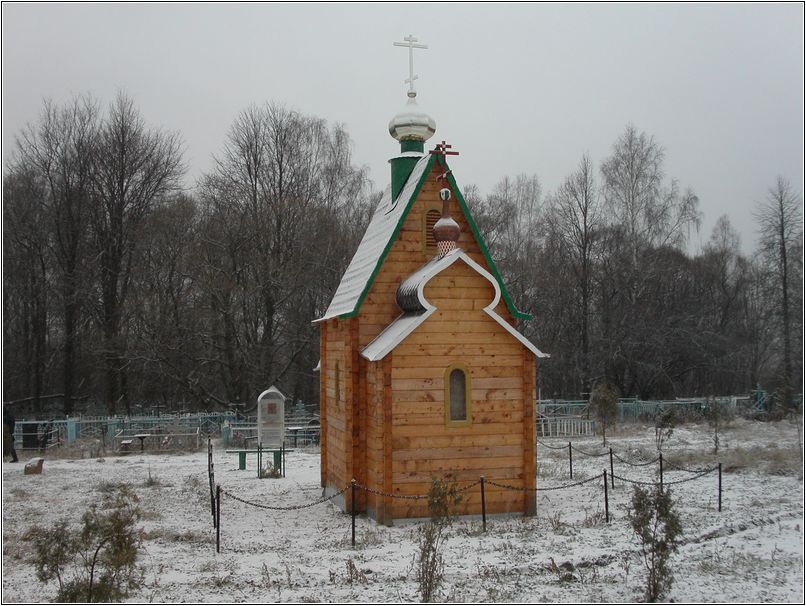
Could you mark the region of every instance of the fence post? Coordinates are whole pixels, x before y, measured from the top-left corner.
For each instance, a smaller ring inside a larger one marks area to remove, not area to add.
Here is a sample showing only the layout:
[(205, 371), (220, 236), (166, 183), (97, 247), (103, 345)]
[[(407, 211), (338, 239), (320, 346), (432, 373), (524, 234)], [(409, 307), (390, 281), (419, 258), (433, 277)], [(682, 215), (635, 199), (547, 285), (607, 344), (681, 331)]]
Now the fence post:
[(286, 477), (285, 452), (285, 441), (283, 440), (281, 447), (281, 459), (282, 473), (282, 477)]
[(352, 546), (354, 547), (356, 543), (355, 538), (355, 527), (356, 509), (355, 500), (356, 480), (352, 478), (351, 483), (351, 507), (352, 529)]
[(569, 457), (569, 478), (573, 480), (573, 473), (572, 452), (572, 445), (570, 441), (569, 441), (568, 445)]
[(483, 532), (486, 532), (486, 513), (485, 486), (485, 480), (484, 476), (480, 476), (481, 503), (482, 513), (483, 528)]
[(216, 488), (216, 547), (216, 553), (220, 553), (220, 513), (221, 509), (220, 504), (220, 500), (221, 492), (220, 485), (217, 485)]
[(721, 461), (718, 465), (718, 511), (721, 512), (722, 510), (722, 466)]
[(610, 464), (611, 488), (612, 486), (613, 490), (615, 488), (614, 481), (614, 475), (613, 452), (612, 445), (609, 450)]
[(607, 471), (603, 470), (604, 491), (605, 503), (605, 507), (606, 523), (609, 523), (609, 507), (608, 492)]
[(262, 463), (263, 451), (262, 442), (258, 442), (258, 451), (257, 456), (258, 462), (257, 477), (259, 478), (261, 477)]
[(215, 493), (214, 488), (215, 484), (214, 477), (214, 466), (212, 458), (212, 447), (211, 440), (208, 436), (208, 480), (211, 503), (211, 507), (213, 526), (215, 528), (217, 524), (216, 519), (216, 514)]
[(663, 462), (662, 451), (659, 455), (659, 464), (660, 486), (660, 491), (663, 492)]
[(211, 509), (213, 521), (213, 526), (215, 529), (217, 525), (216, 514), (216, 505), (214, 489), (215, 482), (213, 464), (211, 463), (211, 467), (209, 477), (209, 483), (211, 503)]

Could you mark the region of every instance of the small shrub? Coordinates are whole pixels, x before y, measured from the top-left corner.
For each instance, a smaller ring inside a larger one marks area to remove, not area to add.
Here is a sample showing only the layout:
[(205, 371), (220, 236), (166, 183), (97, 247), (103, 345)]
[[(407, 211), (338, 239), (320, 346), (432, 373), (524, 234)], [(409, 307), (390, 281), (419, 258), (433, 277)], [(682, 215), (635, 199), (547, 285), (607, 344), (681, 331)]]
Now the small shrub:
[(461, 502), (461, 497), (454, 486), (449, 486), (445, 481), (434, 479), (428, 495), (428, 506), (431, 517), (430, 521), (419, 528), (419, 547), (414, 562), (419, 592), (422, 602), (427, 603), (435, 600), (444, 577), (444, 561), (442, 552), (446, 538), (446, 529), (452, 522), (452, 509)]
[(141, 539), (135, 525), (140, 518), (136, 495), (129, 490), (127, 486), (121, 485), (114, 494), (105, 495), (100, 507), (94, 504), (85, 512), (79, 529), (71, 529), (67, 520), (61, 520), (49, 528), (33, 526), (22, 537), (33, 544), (33, 555), (31, 560), (36, 569), (38, 580), (45, 582), (56, 579), (59, 585), (56, 602), (108, 602), (119, 601), (127, 597), (130, 591), (142, 586), (142, 576), (135, 566)]
[(647, 572), (645, 599), (650, 602), (655, 602), (662, 598), (671, 588), (673, 576), (669, 563), (670, 556), (676, 551), (682, 533), (682, 529), (679, 517), (674, 509), (670, 491), (656, 487), (652, 490), (645, 490), (635, 485), (628, 519), (640, 543), (641, 551)]
[(360, 570), (355, 564), (352, 558), (349, 558), (346, 563), (347, 572), (346, 577), (347, 581), (351, 586), (355, 583), (364, 584), (368, 584), (368, 579), (365, 573)]
[(709, 425), (713, 430), (712, 440), (714, 448), (712, 453), (718, 454), (721, 443), (720, 436), (720, 431), (728, 425), (733, 419), (733, 412), (725, 405), (711, 395), (708, 399), (704, 413)]
[(613, 426), (618, 415), (618, 395), (615, 390), (606, 379), (597, 384), (590, 396), (590, 405), (591, 411), (601, 431), (603, 442), (603, 446), (606, 445), (606, 434), (607, 428)]
[(656, 448), (658, 452), (662, 451), (663, 444), (672, 436), (674, 428), (677, 424), (677, 419), (673, 409), (659, 406), (655, 414), (654, 422), (655, 438)]
[(562, 519), (562, 512), (558, 511), (548, 517), (549, 522), (553, 531), (561, 533), (566, 529), (567, 525)]

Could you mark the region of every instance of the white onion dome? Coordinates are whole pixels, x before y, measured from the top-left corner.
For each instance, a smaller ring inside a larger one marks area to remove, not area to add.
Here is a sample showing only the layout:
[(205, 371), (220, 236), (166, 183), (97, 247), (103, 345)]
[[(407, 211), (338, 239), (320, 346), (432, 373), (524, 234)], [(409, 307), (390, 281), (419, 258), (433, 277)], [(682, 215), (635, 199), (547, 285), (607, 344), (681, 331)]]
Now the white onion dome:
[(408, 93), (409, 99), (404, 109), (393, 117), (389, 123), (389, 131), (392, 137), (399, 141), (425, 141), (435, 134), (436, 124), (434, 119), (420, 109), (416, 101), (416, 92), (410, 90)]

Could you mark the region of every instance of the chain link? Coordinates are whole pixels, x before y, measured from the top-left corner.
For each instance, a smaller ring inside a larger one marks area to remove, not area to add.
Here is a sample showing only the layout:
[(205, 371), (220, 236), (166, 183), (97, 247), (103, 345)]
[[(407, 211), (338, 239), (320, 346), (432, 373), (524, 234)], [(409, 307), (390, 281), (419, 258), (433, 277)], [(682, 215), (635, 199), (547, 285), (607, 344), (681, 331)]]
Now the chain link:
[(280, 511), (288, 511), (299, 510), (315, 506), (326, 502), (346, 492), (349, 487), (348, 486), (338, 492), (314, 502), (308, 504), (284, 507), (270, 506), (252, 502), (232, 494), (227, 491), (222, 489), (222, 493), (235, 500), (244, 504), (262, 509)]
[(714, 470), (719, 468), (715, 467), (710, 469), (689, 469), (683, 468), (667, 462), (664, 462), (664, 470), (669, 469), (683, 472), (699, 474), (704, 472), (709, 473)]
[(714, 466), (714, 468), (703, 471), (694, 476), (680, 480), (674, 481), (664, 482), (664, 485), (670, 485), (679, 484), (690, 481), (695, 480), (699, 478), (709, 474), (717, 470), (719, 468)]
[(544, 443), (537, 439), (537, 443), (549, 449), (556, 450), (563, 450), (567, 448), (567, 446), (552, 446)]
[(510, 490), (526, 492), (530, 492), (551, 491), (574, 487), (582, 485), (601, 479), (601, 476), (595, 476), (588, 479), (573, 483), (556, 487), (543, 488), (537, 487), (533, 489), (520, 487), (517, 487), (510, 485), (498, 483), (490, 480), (485, 480), (485, 483), (493, 486)]
[(426, 499), (429, 497), (426, 495), (399, 495), (388, 493), (368, 487), (362, 485), (356, 484), (356, 488), (359, 488), (369, 493), (384, 497), (399, 498), (397, 499), (412, 500)]
[(618, 455), (614, 453), (614, 457), (621, 462), (630, 466), (635, 467), (642, 467), (652, 465), (659, 461), (659, 457), (651, 461), (639, 463), (633, 463), (622, 458)]
[[(356, 483), (356, 487), (369, 493), (385, 497), (413, 500), (424, 499), (429, 498), (429, 495), (402, 495), (391, 493), (389, 493), (375, 489)], [(480, 481), (475, 481), (462, 488), (454, 490), (457, 493), (465, 492), (474, 487), (480, 484)]]
[[(625, 459), (624, 459), (614, 452), (613, 457), (623, 463), (635, 467), (647, 466), (658, 462), (659, 458), (654, 459), (653, 461), (638, 463), (633, 463)], [(585, 456), (592, 457), (601, 457), (609, 455), (610, 451), (603, 453), (589, 453), (571, 445), (571, 449)], [(567, 445), (559, 446), (552, 446), (544, 443), (537, 439), (538, 444), (552, 450), (565, 450), (569, 447)]]
[(609, 451), (604, 453), (597, 454), (593, 453), (589, 453), (572, 446), (572, 450), (589, 457), (600, 457), (609, 455)]
[[(304, 509), (325, 503), (345, 493), (351, 486), (350, 485), (331, 495), (307, 504), (283, 507), (260, 504), (242, 498), (222, 489), (221, 493), (239, 502), (257, 508), (278, 511), (291, 511)], [(594, 476), (585, 480), (559, 486), (543, 488), (542, 487), (530, 488), (518, 487), (489, 480), (485, 480), (485, 484), (508, 490), (527, 492), (556, 491), (584, 485), (601, 479), (601, 476)], [(429, 495), (401, 495), (378, 490), (356, 483), (354, 487), (379, 496), (408, 500), (415, 500), (428, 499)], [(689, 470), (681, 469), (679, 470), (698, 474), (682, 480), (664, 482), (664, 485), (675, 485), (694, 480), (714, 472), (718, 467), (708, 469), (695, 472)], [(634, 480), (611, 474), (612, 478), (630, 484), (657, 486), (659, 482)], [(475, 481), (460, 489), (456, 489), (456, 493), (467, 491), (481, 483), (480, 481)]]
[[(719, 467), (715, 467), (703, 471), (694, 476), (680, 480), (672, 481), (664, 481), (663, 486), (674, 485), (692, 481), (716, 471)], [(657, 486), (661, 484), (659, 482), (649, 481), (641, 481), (624, 478), (615, 474), (611, 474), (613, 478), (631, 484), (646, 485)]]
[(652, 481), (645, 481), (633, 480), (621, 477), (615, 474), (611, 474), (612, 478), (628, 483), (632, 484), (654, 486), (659, 483)]

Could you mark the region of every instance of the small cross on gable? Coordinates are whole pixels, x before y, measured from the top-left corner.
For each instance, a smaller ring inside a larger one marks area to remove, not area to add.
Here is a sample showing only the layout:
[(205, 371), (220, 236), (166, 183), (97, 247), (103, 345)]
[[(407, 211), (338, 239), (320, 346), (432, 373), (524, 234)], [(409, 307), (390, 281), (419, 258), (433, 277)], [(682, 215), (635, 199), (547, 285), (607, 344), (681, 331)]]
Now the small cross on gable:
[[(434, 150), (430, 150), (429, 153), (443, 158), (439, 161), (442, 166), (445, 166), (444, 157), (448, 155), (459, 155), (459, 152), (453, 151), (447, 151), (453, 147), (448, 144), (443, 140), (442, 142), (437, 144)], [(437, 177), (437, 180), (447, 179), (447, 176), (452, 172), (449, 170)]]
[(446, 151), (452, 148), (452, 145), (447, 144), (444, 140), (442, 142), (437, 144), (434, 150), (430, 150), (429, 153), (431, 154), (443, 156), (450, 155), (459, 155), (459, 152), (453, 151)]

